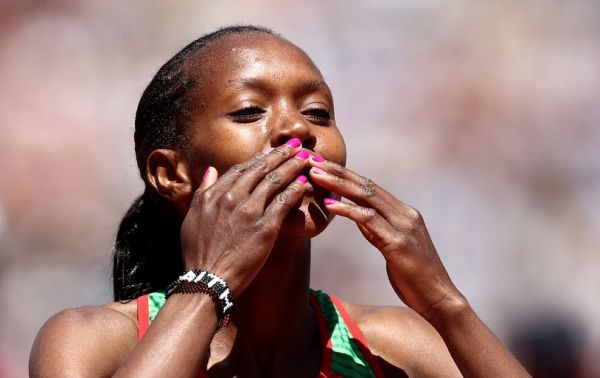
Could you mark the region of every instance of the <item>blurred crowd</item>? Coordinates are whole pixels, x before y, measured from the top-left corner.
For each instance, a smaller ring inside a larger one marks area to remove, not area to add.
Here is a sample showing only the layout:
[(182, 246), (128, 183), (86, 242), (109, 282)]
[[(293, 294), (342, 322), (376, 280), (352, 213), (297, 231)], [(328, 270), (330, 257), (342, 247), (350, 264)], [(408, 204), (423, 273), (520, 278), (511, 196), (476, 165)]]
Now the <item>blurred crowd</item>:
[[(222, 25), (250, 23), (269, 26), (304, 49), (320, 68), (334, 93), (337, 121), (347, 142), (349, 167), (365, 175), (422, 212), (438, 250), (451, 276), (483, 319), (536, 376), (600, 377), (600, 276), (600, 72), (600, 3), (591, 0), (555, 1), (456, 1), (443, 3), (431, 0), (323, 1), (148, 1), (2, 0), (0, 10), (0, 377), (26, 377), (27, 361), (33, 338), (45, 320), (62, 308), (111, 302), (110, 267), (112, 242), (120, 218), (142, 189), (133, 152), (133, 121), (138, 98), (160, 65), (191, 40)], [(388, 284), (383, 260), (348, 221), (336, 220), (313, 245), (312, 285), (359, 303), (396, 305), (399, 301)]]

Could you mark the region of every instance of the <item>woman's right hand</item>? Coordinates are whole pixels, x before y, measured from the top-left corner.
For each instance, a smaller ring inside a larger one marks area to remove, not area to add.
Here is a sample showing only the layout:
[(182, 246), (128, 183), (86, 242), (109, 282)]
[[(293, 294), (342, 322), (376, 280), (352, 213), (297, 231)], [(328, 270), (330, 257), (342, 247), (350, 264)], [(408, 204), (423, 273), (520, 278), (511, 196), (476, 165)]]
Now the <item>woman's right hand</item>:
[(215, 168), (209, 167), (200, 186), (195, 192), (181, 229), (181, 244), (185, 269), (201, 269), (217, 274), (227, 282), (234, 296), (237, 297), (252, 281), (267, 259), (278, 236), (282, 223), (290, 211), (304, 196), (306, 178), (298, 176), (307, 165), (308, 152), (301, 150), (301, 141), (297, 138), (292, 138), (285, 144), (275, 148), (267, 154), (260, 154), (247, 161), (233, 166), (219, 178)]

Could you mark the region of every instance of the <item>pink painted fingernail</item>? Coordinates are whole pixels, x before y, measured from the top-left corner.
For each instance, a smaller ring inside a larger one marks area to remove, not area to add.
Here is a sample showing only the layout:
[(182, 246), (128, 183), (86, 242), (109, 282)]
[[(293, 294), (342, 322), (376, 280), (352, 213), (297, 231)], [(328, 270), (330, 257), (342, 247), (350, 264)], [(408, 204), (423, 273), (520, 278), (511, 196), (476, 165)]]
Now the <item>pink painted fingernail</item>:
[(307, 159), (309, 155), (307, 151), (305, 150), (300, 150), (295, 156), (295, 158), (302, 160)]
[(302, 143), (302, 141), (298, 138), (295, 137), (287, 141), (285, 144), (286, 145), (292, 148), (296, 148), (300, 146)]
[(326, 161), (327, 160), (319, 155), (315, 154), (314, 154), (310, 157), (316, 162), (321, 163)]
[(210, 172), (212, 167), (210, 166), (208, 167), (207, 167), (203, 176), (202, 182), (203, 181), (206, 179)]
[(325, 204), (328, 205), (332, 205), (337, 203), (337, 200), (330, 198), (325, 198), (324, 201)]
[(307, 180), (307, 178), (303, 175), (298, 176), (295, 180), (295, 181), (300, 183), (302, 184), (306, 184)]
[(317, 167), (312, 167), (311, 170), (314, 174), (320, 175), (324, 175), (327, 173), (321, 169)]

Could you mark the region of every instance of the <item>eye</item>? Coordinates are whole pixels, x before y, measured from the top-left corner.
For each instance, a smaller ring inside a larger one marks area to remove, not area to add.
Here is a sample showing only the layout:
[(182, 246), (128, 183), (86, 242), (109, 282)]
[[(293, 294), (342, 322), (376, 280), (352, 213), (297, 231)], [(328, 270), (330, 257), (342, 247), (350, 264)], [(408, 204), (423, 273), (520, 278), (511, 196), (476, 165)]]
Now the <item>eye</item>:
[(254, 106), (250, 106), (238, 110), (228, 114), (228, 116), (234, 121), (240, 123), (250, 123), (259, 120), (266, 111), (258, 107)]
[(324, 108), (310, 108), (300, 112), (304, 115), (311, 120), (318, 123), (327, 123), (331, 120), (331, 115), (329, 110)]

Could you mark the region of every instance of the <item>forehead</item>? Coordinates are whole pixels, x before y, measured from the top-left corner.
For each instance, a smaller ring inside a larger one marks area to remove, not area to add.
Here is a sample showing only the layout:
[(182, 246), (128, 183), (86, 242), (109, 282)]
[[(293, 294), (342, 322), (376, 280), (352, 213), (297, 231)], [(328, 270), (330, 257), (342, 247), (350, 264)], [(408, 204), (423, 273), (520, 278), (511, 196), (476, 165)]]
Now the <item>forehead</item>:
[(273, 80), (289, 79), (293, 77), (297, 79), (322, 79), (321, 74), (312, 61), (302, 50), (293, 44), (276, 36), (264, 33), (252, 32), (227, 36), (211, 43), (203, 49), (201, 59), (205, 62), (201, 75), (205, 81), (226, 81), (266, 76)]

